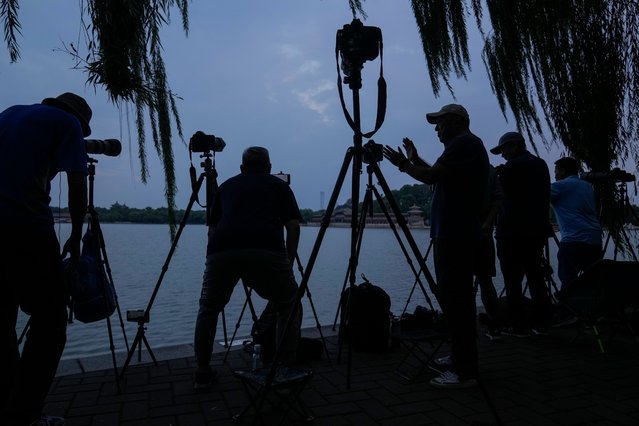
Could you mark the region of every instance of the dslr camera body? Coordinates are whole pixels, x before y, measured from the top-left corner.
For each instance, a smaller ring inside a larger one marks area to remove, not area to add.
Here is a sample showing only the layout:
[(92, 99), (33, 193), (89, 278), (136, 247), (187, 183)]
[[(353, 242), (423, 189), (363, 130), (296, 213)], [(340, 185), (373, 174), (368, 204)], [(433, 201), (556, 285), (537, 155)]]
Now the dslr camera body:
[(225, 141), (221, 138), (217, 137), (213, 135), (207, 135), (201, 131), (197, 131), (191, 138), (189, 142), (189, 148), (191, 152), (207, 152), (211, 151), (216, 152), (220, 152), (224, 149), (226, 145)]
[(354, 19), (350, 24), (345, 24), (342, 29), (337, 31), (336, 40), (336, 48), (340, 53), (342, 62), (341, 69), (345, 76), (344, 83), (348, 85), (350, 77), (361, 70), (364, 62), (374, 60), (379, 55), (382, 38), (382, 33), (380, 28), (372, 26), (364, 26), (359, 19)]

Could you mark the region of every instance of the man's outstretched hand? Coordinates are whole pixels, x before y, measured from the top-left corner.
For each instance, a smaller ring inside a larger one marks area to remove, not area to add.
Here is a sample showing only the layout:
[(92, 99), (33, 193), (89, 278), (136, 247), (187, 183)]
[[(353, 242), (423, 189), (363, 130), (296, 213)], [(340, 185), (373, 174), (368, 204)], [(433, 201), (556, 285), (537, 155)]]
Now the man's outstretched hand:
[(397, 167), (400, 167), (404, 162), (408, 161), (406, 156), (400, 147), (397, 147), (397, 150), (396, 150), (386, 144), (383, 148), (383, 154), (386, 159), (390, 162)]

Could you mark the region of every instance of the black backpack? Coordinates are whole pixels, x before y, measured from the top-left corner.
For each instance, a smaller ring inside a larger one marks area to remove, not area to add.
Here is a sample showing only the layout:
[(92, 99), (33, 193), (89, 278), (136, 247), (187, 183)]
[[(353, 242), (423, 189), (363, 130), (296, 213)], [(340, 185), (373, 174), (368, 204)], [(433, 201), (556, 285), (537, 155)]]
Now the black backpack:
[[(355, 350), (370, 352), (383, 352), (389, 348), (391, 315), (390, 309), (391, 303), (389, 295), (381, 288), (372, 284), (364, 278), (365, 282), (353, 287), (352, 296), (350, 286), (341, 295), (341, 314), (340, 337), (351, 344)], [(349, 314), (348, 323), (345, 325), (347, 312)], [(350, 299), (350, 312), (348, 311), (349, 295)]]

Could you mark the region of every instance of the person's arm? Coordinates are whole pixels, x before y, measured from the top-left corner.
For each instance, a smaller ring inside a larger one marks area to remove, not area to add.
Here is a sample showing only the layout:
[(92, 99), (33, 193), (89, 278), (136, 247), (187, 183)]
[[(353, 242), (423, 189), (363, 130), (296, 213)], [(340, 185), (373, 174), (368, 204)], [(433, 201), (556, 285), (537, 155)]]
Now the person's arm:
[(288, 257), (292, 265), (294, 266), (296, 258), (300, 235), (300, 225), (298, 219), (291, 219), (284, 224), (286, 231), (286, 248)]
[(389, 146), (384, 146), (383, 152), (385, 157), (394, 165), (398, 167), (400, 171), (405, 172), (415, 179), (426, 184), (433, 184), (445, 177), (447, 170), (444, 166), (437, 162), (432, 166), (420, 159), (419, 164), (415, 164), (408, 159), (403, 153), (399, 147), (395, 150)]
[(80, 172), (67, 172), (68, 192), (68, 204), (72, 225), (71, 234), (63, 247), (63, 251), (62, 256), (65, 257), (67, 253), (70, 255), (72, 262), (78, 261), (80, 254), (80, 243), (82, 236), (82, 230), (87, 208), (87, 187), (86, 176)]

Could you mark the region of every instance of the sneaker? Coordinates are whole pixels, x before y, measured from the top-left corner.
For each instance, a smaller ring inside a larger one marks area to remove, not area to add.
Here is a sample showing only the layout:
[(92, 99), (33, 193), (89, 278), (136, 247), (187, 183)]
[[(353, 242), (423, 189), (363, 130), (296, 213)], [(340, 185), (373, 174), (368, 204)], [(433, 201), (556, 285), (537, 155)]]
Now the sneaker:
[(209, 369), (203, 371), (199, 370), (194, 373), (194, 390), (205, 390), (209, 389), (211, 385), (217, 374), (217, 370), (213, 369), (209, 368)]
[(500, 332), (504, 335), (511, 336), (522, 338), (530, 337), (531, 333), (530, 330), (525, 329), (521, 328), (517, 328), (509, 327), (509, 328), (504, 329)]
[(461, 380), (458, 375), (450, 371), (444, 371), (441, 375), (430, 380), (430, 383), (433, 387), (445, 389), (460, 389), (473, 387), (477, 386), (477, 379), (472, 379)]
[(503, 340), (502, 339), (502, 334), (500, 330), (488, 330), (485, 335), (489, 340), (494, 342)]
[(434, 359), (433, 362), (437, 367), (444, 368), (448, 368), (452, 366), (452, 361), (450, 355)]
[(549, 334), (548, 328), (546, 327), (536, 327), (531, 329), (532, 334), (538, 336), (548, 336)]
[(53, 416), (42, 415), (39, 419), (31, 423), (30, 426), (65, 426), (65, 419), (61, 417)]

